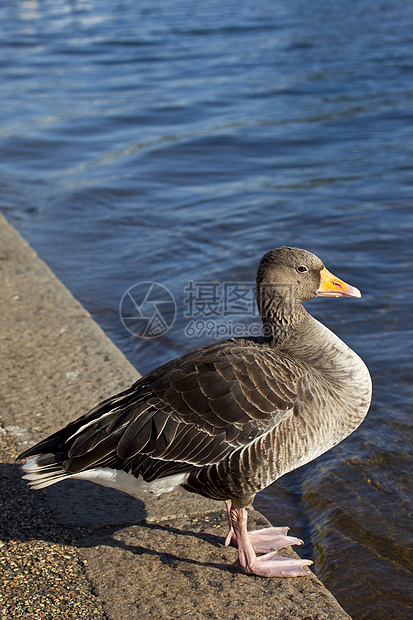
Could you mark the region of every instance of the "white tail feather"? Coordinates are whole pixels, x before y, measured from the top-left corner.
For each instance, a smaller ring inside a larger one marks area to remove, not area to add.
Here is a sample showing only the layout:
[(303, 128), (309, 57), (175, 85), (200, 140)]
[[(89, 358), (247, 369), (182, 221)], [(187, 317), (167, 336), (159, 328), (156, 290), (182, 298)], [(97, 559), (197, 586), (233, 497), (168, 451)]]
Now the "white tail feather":
[(25, 473), (23, 479), (29, 480), (29, 486), (34, 489), (41, 489), (56, 483), (69, 477), (71, 477), (59, 465), (54, 463), (47, 465), (39, 465), (38, 462), (42, 455), (36, 455), (21, 467)]
[(142, 477), (137, 478), (130, 473), (120, 470), (116, 470), (108, 467), (91, 469), (72, 474), (65, 472), (62, 467), (58, 464), (39, 465), (38, 460), (45, 455), (38, 455), (29, 460), (22, 468), (25, 473), (23, 478), (29, 481), (30, 487), (34, 489), (42, 489), (61, 481), (69, 478), (86, 480), (91, 481), (100, 485), (116, 489), (127, 493), (134, 496), (138, 496), (143, 493), (150, 493), (158, 496), (164, 493), (170, 492), (186, 482), (189, 474), (185, 473), (177, 474), (158, 479), (151, 482), (144, 481)]

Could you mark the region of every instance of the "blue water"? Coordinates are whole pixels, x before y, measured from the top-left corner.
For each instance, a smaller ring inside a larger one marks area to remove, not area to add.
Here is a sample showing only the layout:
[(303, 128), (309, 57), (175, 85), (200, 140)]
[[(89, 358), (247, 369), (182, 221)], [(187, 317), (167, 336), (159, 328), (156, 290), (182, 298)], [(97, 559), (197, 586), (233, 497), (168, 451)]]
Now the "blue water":
[[(333, 273), (362, 290), (362, 300), (315, 300), (307, 308), (341, 336), (367, 362), (374, 379), (374, 401), (367, 419), (354, 435), (315, 462), (287, 476), (259, 495), (255, 503), (275, 524), (287, 524), (306, 541), (302, 554), (314, 560), (314, 569), (354, 619), (412, 618), (412, 400), (413, 211), (412, 206), (413, 104), (413, 5), (409, 0), (281, 2), (274, 0), (203, 1), (175, 0), (9, 0), (1, 3), (0, 205), (4, 213), (88, 309), (114, 341), (142, 373), (215, 337), (206, 324), (211, 318), (223, 330), (235, 324), (247, 327), (257, 320), (249, 310), (225, 316), (223, 283), (252, 283), (261, 254), (282, 244), (304, 247), (318, 254)], [(119, 316), (119, 303), (130, 286), (145, 281), (162, 284), (173, 294), (178, 308), (173, 326), (157, 339), (141, 339), (126, 330)], [(197, 333), (189, 331), (188, 281), (198, 286), (215, 284), (215, 315), (199, 304)]]

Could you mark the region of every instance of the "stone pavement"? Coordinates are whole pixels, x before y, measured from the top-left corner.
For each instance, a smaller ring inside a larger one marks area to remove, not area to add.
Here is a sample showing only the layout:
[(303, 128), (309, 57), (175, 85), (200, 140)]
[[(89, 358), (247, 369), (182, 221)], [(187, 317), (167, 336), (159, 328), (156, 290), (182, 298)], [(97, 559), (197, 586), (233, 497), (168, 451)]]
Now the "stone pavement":
[[(255, 620), (344, 620), (349, 618), (334, 598), (311, 572), (304, 578), (267, 579), (244, 575), (230, 565), (237, 557), (234, 547), (225, 548), (226, 518), (224, 505), (183, 492), (141, 500), (82, 481), (68, 481), (41, 491), (31, 491), (22, 480), (15, 458), (20, 451), (82, 414), (101, 400), (127, 387), (140, 376), (84, 309), (15, 230), (0, 215), (0, 393), (2, 402), (0, 436), (0, 476), (2, 515), (0, 526), (0, 566), (3, 584), (0, 595), (0, 618), (54, 619), (161, 620)], [(249, 528), (269, 523), (260, 513), (250, 511)], [(295, 556), (289, 548), (285, 554)]]

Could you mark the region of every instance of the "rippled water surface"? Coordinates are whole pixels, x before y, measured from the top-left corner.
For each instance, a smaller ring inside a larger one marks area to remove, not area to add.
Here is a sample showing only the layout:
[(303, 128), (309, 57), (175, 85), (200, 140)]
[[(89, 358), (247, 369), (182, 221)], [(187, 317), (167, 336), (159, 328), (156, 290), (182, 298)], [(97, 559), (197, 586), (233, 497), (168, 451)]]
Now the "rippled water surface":
[[(247, 327), (257, 319), (245, 306), (224, 317), (224, 288), (199, 285), (253, 281), (259, 257), (268, 250), (283, 244), (304, 247), (318, 254), (332, 272), (363, 290), (362, 300), (315, 300), (307, 308), (341, 336), (367, 362), (374, 380), (374, 401), (368, 417), (355, 434), (326, 455), (282, 479), (257, 497), (256, 504), (275, 524), (287, 524), (307, 542), (302, 554), (313, 559), (316, 572), (354, 619), (412, 618), (412, 353), (412, 275), (413, 5), (410, 0), (281, 2), (277, 0), (234, 1), (134, 0), (10, 0), (1, 3), (0, 199), (2, 210), (85, 306), (142, 373), (215, 337), (208, 318), (224, 332), (237, 324)], [(119, 302), (128, 288), (146, 280), (167, 286), (177, 301), (177, 318), (169, 331), (157, 339), (141, 339), (125, 329), (118, 314)], [(192, 325), (188, 288), (188, 281), (194, 281), (200, 323)], [(200, 303), (207, 290), (215, 291), (214, 306)]]

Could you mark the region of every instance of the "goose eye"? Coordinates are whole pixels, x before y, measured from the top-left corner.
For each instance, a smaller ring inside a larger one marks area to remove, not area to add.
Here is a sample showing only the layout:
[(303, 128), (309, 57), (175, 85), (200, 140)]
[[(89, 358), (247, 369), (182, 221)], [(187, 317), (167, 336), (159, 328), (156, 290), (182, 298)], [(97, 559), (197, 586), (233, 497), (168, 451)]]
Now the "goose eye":
[(299, 273), (306, 273), (308, 272), (308, 268), (305, 265), (301, 265), (297, 267), (296, 270)]

